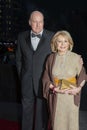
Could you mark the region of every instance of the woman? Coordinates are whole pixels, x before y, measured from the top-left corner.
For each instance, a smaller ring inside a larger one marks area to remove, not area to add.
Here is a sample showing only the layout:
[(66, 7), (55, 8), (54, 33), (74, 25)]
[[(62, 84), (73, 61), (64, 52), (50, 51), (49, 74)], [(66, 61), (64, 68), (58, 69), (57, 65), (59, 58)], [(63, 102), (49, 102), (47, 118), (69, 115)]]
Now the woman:
[(79, 130), (79, 112), (80, 94), (81, 90), (84, 85), (86, 77), (85, 70), (81, 61), (81, 56), (73, 52), (71, 52), (72, 49), (74, 44), (71, 35), (66, 31), (58, 31), (53, 37), (51, 42), (51, 46), (53, 53), (49, 55), (49, 56), (46, 62), (46, 68), (45, 68), (42, 81), (43, 81), (43, 92), (44, 98), (46, 98), (48, 102), (49, 106), (50, 118), (52, 130)]

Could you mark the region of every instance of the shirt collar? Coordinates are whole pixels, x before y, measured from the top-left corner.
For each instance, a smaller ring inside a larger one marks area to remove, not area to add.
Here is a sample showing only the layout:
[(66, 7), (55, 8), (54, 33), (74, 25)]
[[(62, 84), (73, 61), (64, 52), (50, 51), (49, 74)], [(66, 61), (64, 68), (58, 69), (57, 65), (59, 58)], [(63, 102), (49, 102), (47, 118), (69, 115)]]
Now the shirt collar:
[[(39, 33), (38, 34), (42, 35), (43, 31), (43, 30)], [(31, 33), (37, 34), (35, 33), (34, 33), (31, 29)]]

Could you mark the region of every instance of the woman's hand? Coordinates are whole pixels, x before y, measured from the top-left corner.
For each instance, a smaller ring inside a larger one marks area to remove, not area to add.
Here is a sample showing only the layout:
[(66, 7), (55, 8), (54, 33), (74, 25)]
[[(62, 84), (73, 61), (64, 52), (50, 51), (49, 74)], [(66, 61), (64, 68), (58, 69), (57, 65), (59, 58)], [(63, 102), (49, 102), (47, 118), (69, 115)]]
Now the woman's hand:
[(67, 89), (60, 89), (60, 87), (55, 87), (54, 90), (56, 93), (60, 93), (64, 94), (66, 90)]
[(81, 91), (81, 87), (76, 87), (72, 85), (69, 86), (72, 87), (64, 92), (67, 94), (76, 95)]
[(54, 87), (53, 83), (52, 85), (51, 83), (49, 86), (50, 89), (53, 89)]
[(70, 89), (66, 90), (65, 92), (66, 94), (77, 95), (81, 90), (85, 83), (85, 80), (83, 80), (80, 85), (79, 87), (76, 87), (72, 85), (70, 85)]
[(64, 93), (65, 90), (60, 90), (59, 87), (56, 87), (52, 84), (49, 85), (50, 91), (51, 89), (53, 93), (59, 93), (57, 92), (61, 93)]
[(53, 92), (54, 93), (60, 93), (64, 94), (77, 95), (81, 90), (85, 83), (85, 80), (83, 80), (80, 85), (79, 87), (73, 86), (75, 85), (70, 85), (70, 88), (66, 89), (60, 89), (60, 87), (56, 87), (52, 84), (51, 83), (49, 87)]

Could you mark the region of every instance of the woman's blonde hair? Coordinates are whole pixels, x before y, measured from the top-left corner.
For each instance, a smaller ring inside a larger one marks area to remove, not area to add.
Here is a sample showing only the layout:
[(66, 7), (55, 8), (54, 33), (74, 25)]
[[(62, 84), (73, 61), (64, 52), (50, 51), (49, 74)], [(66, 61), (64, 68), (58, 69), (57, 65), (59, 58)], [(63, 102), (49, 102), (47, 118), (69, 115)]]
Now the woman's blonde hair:
[(51, 41), (51, 46), (52, 52), (57, 52), (58, 51), (57, 46), (57, 42), (59, 35), (63, 36), (67, 38), (69, 43), (70, 43), (70, 45), (68, 49), (69, 50), (71, 51), (73, 49), (74, 43), (71, 36), (69, 32), (64, 30), (60, 30), (62, 31), (58, 31), (53, 37)]

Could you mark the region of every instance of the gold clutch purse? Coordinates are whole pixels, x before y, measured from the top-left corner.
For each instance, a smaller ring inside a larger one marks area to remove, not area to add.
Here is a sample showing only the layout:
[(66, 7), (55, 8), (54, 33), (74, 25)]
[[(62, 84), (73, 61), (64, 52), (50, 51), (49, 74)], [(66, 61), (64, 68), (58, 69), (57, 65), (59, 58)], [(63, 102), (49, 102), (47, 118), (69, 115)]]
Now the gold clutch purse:
[(76, 78), (75, 77), (66, 79), (58, 79), (56, 76), (54, 79), (54, 83), (55, 87), (59, 87), (59, 89), (66, 89), (71, 88), (70, 85), (76, 86)]
[(74, 83), (64, 79), (62, 79), (61, 82), (60, 89), (67, 89), (72, 87), (69, 85), (72, 85), (76, 87), (76, 83)]

